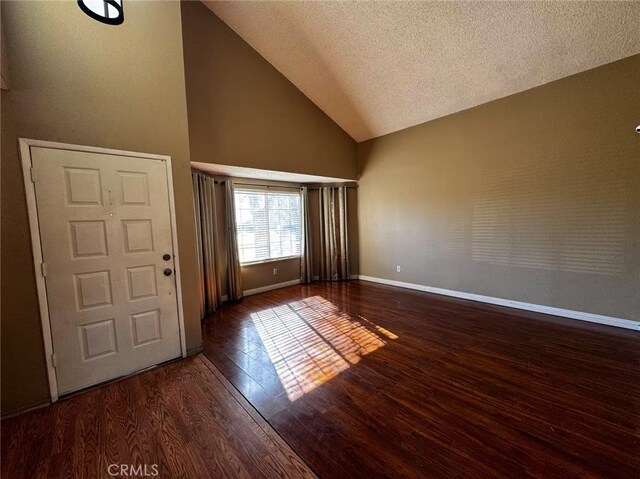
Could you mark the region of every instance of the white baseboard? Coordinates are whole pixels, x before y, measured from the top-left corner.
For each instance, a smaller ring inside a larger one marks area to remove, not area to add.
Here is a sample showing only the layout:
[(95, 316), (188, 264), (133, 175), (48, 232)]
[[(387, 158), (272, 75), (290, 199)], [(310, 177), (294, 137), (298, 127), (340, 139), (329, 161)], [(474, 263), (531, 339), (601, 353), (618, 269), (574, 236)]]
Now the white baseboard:
[(285, 282), (274, 284), (252, 289), (243, 291), (243, 296), (248, 296), (264, 292), (282, 288), (295, 285), (300, 284), (300, 279), (296, 279)]
[[(295, 280), (291, 280), (289, 281), (266, 286), (243, 291), (243, 296), (248, 296), (268, 291), (282, 288), (299, 284), (301, 283), (300, 278)], [(222, 295), (221, 298), (221, 302), (228, 302), (228, 295)], [(357, 279), (360, 277), (357, 275), (351, 275), (349, 279)], [(312, 281), (319, 281), (319, 276), (314, 276)]]
[(547, 306), (494, 297), (439, 288), (363, 275), (358, 275), (358, 279), (378, 283), (410, 289), (437, 294), (475, 301), (541, 313), (584, 321), (603, 324), (627, 329), (640, 330), (640, 321), (636, 321), (583, 312)]

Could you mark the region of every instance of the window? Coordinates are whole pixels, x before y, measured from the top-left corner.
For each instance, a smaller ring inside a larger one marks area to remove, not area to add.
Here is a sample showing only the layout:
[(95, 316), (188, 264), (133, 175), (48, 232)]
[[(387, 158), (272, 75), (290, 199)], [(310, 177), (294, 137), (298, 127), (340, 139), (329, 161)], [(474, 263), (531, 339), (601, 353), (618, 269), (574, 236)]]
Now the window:
[(288, 192), (268, 190), (248, 190), (236, 189), (235, 194), (235, 203), (238, 245), (240, 262), (245, 263), (264, 261), (281, 258), (300, 256), (301, 252), (301, 217), (300, 196), (299, 192)]

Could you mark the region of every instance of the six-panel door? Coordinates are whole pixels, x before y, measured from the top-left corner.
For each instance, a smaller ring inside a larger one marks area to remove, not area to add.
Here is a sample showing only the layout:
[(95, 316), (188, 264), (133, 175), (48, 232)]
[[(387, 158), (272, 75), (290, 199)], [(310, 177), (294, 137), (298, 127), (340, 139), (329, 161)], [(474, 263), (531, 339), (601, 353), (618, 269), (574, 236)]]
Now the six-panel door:
[(181, 356), (180, 344), (166, 165), (166, 161), (67, 150), (31, 147), (36, 197), (43, 255), (46, 271), (45, 277), (59, 393), (63, 394), (130, 373)]

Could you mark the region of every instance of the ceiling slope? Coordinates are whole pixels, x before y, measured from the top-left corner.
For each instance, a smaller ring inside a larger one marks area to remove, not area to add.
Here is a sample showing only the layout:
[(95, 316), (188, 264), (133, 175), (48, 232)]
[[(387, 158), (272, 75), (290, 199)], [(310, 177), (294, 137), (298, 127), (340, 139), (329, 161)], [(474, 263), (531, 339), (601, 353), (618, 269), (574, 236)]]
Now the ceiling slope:
[(508, 1), (494, 2), (290, 2), (203, 1), (209, 8), (283, 74), (357, 141), (373, 138), (522, 91), (635, 54), (640, 53), (640, 2), (512, 2)]

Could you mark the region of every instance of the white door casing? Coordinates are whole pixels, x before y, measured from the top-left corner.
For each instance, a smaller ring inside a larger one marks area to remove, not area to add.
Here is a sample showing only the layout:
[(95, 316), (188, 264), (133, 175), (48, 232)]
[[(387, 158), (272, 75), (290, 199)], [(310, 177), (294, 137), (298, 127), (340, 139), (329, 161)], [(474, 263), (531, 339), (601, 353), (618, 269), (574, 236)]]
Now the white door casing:
[[(35, 260), (43, 263), (38, 279), (44, 283), (44, 288), (39, 287), (39, 294), (46, 293), (43, 322), (46, 343), (49, 338), (52, 356), (50, 378), (52, 398), (104, 381), (126, 375), (185, 354), (181, 304), (174, 271), (177, 267), (170, 168), (167, 158), (107, 150), (54, 144), (34, 145), (32, 141), (28, 150), (32, 169), (30, 173), (33, 197), (29, 203), (31, 225), (33, 230), (32, 206), (36, 207), (38, 238), (32, 233)], [(40, 251), (36, 251), (35, 239), (40, 242)]]

